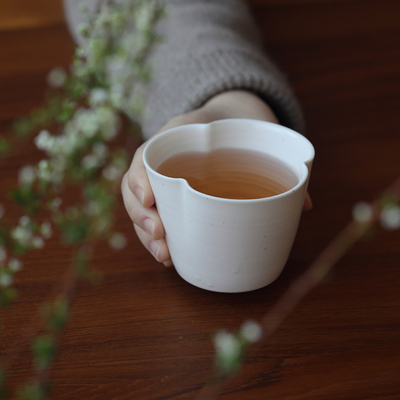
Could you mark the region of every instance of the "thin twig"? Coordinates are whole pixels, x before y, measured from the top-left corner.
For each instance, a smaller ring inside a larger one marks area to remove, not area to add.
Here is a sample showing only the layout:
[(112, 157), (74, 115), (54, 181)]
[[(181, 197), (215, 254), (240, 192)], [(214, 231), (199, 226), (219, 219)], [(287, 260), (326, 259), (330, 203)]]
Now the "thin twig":
[[(352, 248), (355, 243), (367, 234), (380, 219), (381, 213), (385, 203), (385, 199), (389, 198), (398, 203), (400, 198), (400, 177), (395, 182), (388, 187), (375, 201), (371, 203), (372, 216), (370, 220), (363, 222), (359, 222), (353, 219), (330, 243), (320, 254), (304, 273), (292, 283), (283, 295), (263, 318), (261, 323), (263, 330), (263, 335), (261, 340), (249, 347), (248, 352), (256, 353), (262, 344), (280, 327), (283, 322), (303, 299), (323, 280), (341, 258)], [(226, 386), (230, 376), (218, 375), (212, 383), (204, 387), (198, 394), (195, 400), (212, 400), (217, 398), (220, 393), (223, 386)]]

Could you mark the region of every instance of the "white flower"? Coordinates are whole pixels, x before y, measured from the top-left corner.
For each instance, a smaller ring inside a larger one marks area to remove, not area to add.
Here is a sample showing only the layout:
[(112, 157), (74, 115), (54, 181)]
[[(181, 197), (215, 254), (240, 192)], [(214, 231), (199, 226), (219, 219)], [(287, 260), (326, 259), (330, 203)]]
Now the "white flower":
[(226, 331), (222, 330), (217, 332), (214, 338), (214, 343), (216, 350), (218, 356), (229, 359), (234, 359), (240, 356), (241, 350), (241, 346), (239, 340), (232, 334)]
[[(81, 109), (76, 112), (73, 122), (78, 130), (84, 137), (89, 139), (94, 137), (98, 131), (100, 127), (100, 122), (96, 114), (93, 110), (89, 109)], [(75, 141), (80, 138), (74, 137)], [(70, 135), (73, 131), (69, 131)]]
[(127, 241), (125, 235), (124, 235), (121, 233), (114, 233), (111, 237), (109, 241), (110, 246), (114, 249), (116, 250), (120, 250), (126, 246)]
[(38, 165), (37, 174), (38, 178), (41, 180), (48, 182), (52, 180), (52, 174), (49, 162), (48, 160), (41, 160)]
[(93, 154), (102, 160), (106, 160), (105, 159), (109, 153), (109, 150), (107, 146), (103, 143), (95, 143), (92, 149)]
[(46, 221), (47, 222), (43, 222), (40, 227), (40, 232), (42, 236), (46, 239), (49, 239), (52, 235), (52, 230), (51, 223)]
[(388, 230), (392, 230), (399, 229), (400, 227), (400, 207), (397, 205), (391, 204), (385, 207), (384, 207), (381, 213), (381, 224), (384, 228)]
[(19, 224), (22, 226), (28, 226), (30, 224), (31, 220), (28, 216), (22, 216), (19, 221)]
[(240, 331), (243, 337), (250, 343), (254, 343), (260, 340), (260, 339), (262, 335), (262, 329), (260, 325), (257, 322), (253, 321), (246, 321), (242, 326)]
[(105, 178), (110, 181), (116, 181), (120, 179), (124, 172), (124, 171), (114, 165), (110, 165), (105, 168), (104, 169), (102, 173), (104, 177)]
[(93, 154), (89, 154), (84, 157), (81, 162), (82, 166), (86, 169), (90, 169), (95, 168), (99, 166), (99, 159), (95, 156)]
[(89, 100), (91, 105), (95, 105), (104, 104), (108, 99), (108, 95), (106, 90), (101, 88), (95, 88), (90, 91)]
[(103, 217), (99, 216), (95, 221), (94, 228), (97, 234), (103, 234), (107, 232), (110, 228), (111, 222), (109, 218), (105, 216)]
[(374, 213), (372, 208), (368, 203), (364, 202), (358, 202), (353, 208), (353, 217), (356, 222), (362, 223), (366, 223), (371, 222), (373, 217), (373, 213)]
[(28, 246), (32, 237), (32, 232), (30, 228), (28, 226), (18, 225), (18, 226), (14, 228), (11, 232), (11, 237), (16, 241), (20, 243), (21, 245)]
[(4, 272), (0, 272), (0, 286), (3, 287), (9, 287), (12, 283), (13, 282), (13, 278), (11, 274)]
[(103, 138), (107, 141), (113, 139), (116, 135), (118, 131), (120, 125), (120, 121), (118, 116), (116, 112), (115, 112), (109, 108), (105, 107), (99, 107), (97, 110), (97, 114), (99, 119), (101, 132)]
[(40, 249), (44, 247), (44, 242), (43, 238), (39, 236), (36, 236), (32, 238), (32, 246), (36, 249)]
[(19, 225), (14, 228), (11, 232), (11, 236), (14, 240), (18, 242), (23, 246), (29, 246), (32, 239), (33, 233), (32, 235), (31, 221), (29, 217), (27, 216), (22, 216), (19, 221)]
[(45, 130), (41, 130), (34, 140), (34, 141), (36, 145), (39, 150), (48, 151), (53, 145), (53, 137), (51, 136), (49, 131), (44, 129)]
[(8, 265), (9, 269), (13, 272), (17, 272), (22, 269), (23, 264), (22, 263), (21, 261), (15, 258), (11, 258), (9, 261)]
[(19, 181), (20, 185), (26, 185), (31, 186), (34, 181), (36, 177), (36, 171), (34, 167), (30, 165), (26, 165), (19, 170)]
[(37, 177), (41, 180), (45, 182), (50, 182), (56, 185), (62, 183), (64, 176), (65, 162), (65, 158), (59, 156), (49, 160), (51, 161), (45, 159), (41, 160), (38, 164), (37, 169)]
[(124, 87), (123, 85), (119, 83), (114, 83), (110, 88), (110, 100), (115, 108), (120, 109), (122, 109), (124, 101)]
[(60, 87), (64, 85), (67, 79), (67, 73), (64, 68), (60, 67), (59, 67), (52, 69), (49, 73), (47, 77), (47, 84), (51, 87), (55, 88)]
[(101, 209), (99, 205), (96, 201), (91, 201), (86, 205), (85, 210), (85, 212), (90, 216), (95, 216), (100, 214)]
[(135, 12), (135, 20), (137, 27), (139, 31), (144, 32), (148, 31), (151, 27), (152, 16), (154, 12), (155, 7), (154, 3), (150, 2), (146, 2), (148, 3), (142, 3), (141, 7)]
[[(75, 53), (78, 58), (82, 58), (86, 57), (87, 54), (85, 49), (82, 47), (77, 47)], [(75, 62), (73, 65), (73, 71), (76, 75), (77, 72), (75, 68), (79, 65), (76, 65), (79, 63)], [(79, 64), (80, 66), (80, 63)]]
[(50, 210), (54, 212), (58, 211), (62, 203), (62, 199), (59, 197), (57, 197), (48, 202), (50, 203), (48, 205), (50, 209)]
[(41, 179), (47, 181), (49, 181), (51, 176), (49, 169), (49, 164), (48, 160), (41, 160), (38, 165), (37, 176)]

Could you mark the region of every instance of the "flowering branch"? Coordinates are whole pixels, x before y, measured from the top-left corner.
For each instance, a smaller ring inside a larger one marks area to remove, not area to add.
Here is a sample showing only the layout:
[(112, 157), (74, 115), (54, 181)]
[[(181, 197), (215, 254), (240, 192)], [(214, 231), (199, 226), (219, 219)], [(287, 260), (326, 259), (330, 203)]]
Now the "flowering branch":
[[(91, 253), (91, 245), (94, 241), (106, 240), (113, 249), (121, 249), (127, 241), (122, 234), (113, 230), (114, 210), (122, 176), (128, 166), (128, 158), (125, 150), (114, 143), (124, 118), (137, 127), (135, 122), (142, 114), (143, 102), (151, 72), (146, 61), (150, 50), (158, 39), (154, 27), (163, 14), (162, 3), (157, 0), (104, 0), (94, 14), (83, 8), (87, 21), (79, 28), (85, 43), (76, 49), (73, 63), (69, 74), (61, 68), (54, 69), (48, 76), (48, 83), (53, 89), (53, 94), (45, 107), (16, 122), (15, 129), (18, 137), (27, 137), (40, 131), (33, 141), (45, 157), (36, 165), (26, 165), (19, 170), (19, 186), (12, 191), (11, 196), (24, 211), (16, 226), (5, 224), (5, 207), (0, 205), (0, 307), (9, 304), (17, 295), (13, 282), (14, 276), (23, 266), (21, 257), (29, 250), (42, 248), (55, 230), (59, 231), (63, 242), (77, 249), (74, 259), (72, 274), (68, 278), (70, 283), (60, 296), (48, 307), (46, 315), (46, 335), (37, 337), (33, 344), (35, 359), (36, 379), (19, 391), (19, 397), (25, 400), (44, 399), (48, 396), (49, 381), (49, 371), (56, 352), (60, 331), (67, 321), (76, 280), (94, 274), (88, 269)], [(10, 147), (15, 138), (0, 137), (0, 153), (5, 153)], [(4, 392), (5, 370), (0, 367), (0, 395)], [(69, 189), (75, 192), (74, 203), (64, 201)], [(40, 219), (40, 215), (48, 215), (47, 219)]]
[(197, 399), (212, 399), (216, 398), (221, 389), (241, 368), (245, 357), (250, 352), (255, 352), (280, 326), (306, 295), (319, 285), (336, 264), (352, 247), (358, 241), (367, 235), (375, 225), (379, 223), (387, 230), (400, 229), (400, 177), (391, 185), (374, 201), (370, 204), (363, 202), (357, 203), (353, 209), (353, 218), (349, 223), (329, 244), (302, 275), (296, 280), (291, 285), (278, 301), (263, 318), (260, 325), (253, 321), (245, 323), (237, 333), (222, 331), (218, 332), (214, 339), (216, 350), (216, 377), (211, 385), (206, 386), (198, 395)]

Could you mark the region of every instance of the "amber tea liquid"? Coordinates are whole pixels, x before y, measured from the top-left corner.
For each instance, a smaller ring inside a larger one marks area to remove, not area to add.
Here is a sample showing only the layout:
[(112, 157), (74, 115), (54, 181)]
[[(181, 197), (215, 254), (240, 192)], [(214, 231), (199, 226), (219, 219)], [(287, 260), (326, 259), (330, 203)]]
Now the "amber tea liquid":
[(168, 159), (159, 166), (156, 172), (169, 177), (186, 179), (190, 186), (200, 192), (217, 197), (233, 199), (253, 199), (273, 196), (288, 191), (298, 183), (298, 178), (290, 168), (281, 161), (258, 151), (228, 148), (214, 150), (208, 153), (196, 152), (189, 152), (178, 154)]

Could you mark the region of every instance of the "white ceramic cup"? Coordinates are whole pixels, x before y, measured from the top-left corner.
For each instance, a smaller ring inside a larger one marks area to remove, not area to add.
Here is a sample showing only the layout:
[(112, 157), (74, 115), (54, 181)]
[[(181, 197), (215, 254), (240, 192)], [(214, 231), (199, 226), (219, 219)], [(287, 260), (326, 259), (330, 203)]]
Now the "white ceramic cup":
[[(147, 172), (155, 198), (157, 209), (165, 229), (167, 243), (173, 263), (179, 275), (188, 282), (200, 288), (218, 292), (242, 292), (254, 290), (268, 285), (278, 277), (286, 263), (295, 238), (303, 206), (315, 150), (311, 143), (303, 136), (292, 130), (277, 124), (257, 120), (241, 119), (228, 119), (213, 122), (209, 124), (195, 124), (182, 126), (168, 130), (151, 138), (145, 148), (143, 156)], [(207, 152), (218, 148), (236, 148), (260, 151), (284, 162), (296, 174), (298, 183), (291, 189), (281, 194), (267, 198), (239, 200), (214, 197), (199, 192), (191, 188), (185, 179), (165, 177), (156, 171), (162, 162), (179, 153), (193, 151)]]

